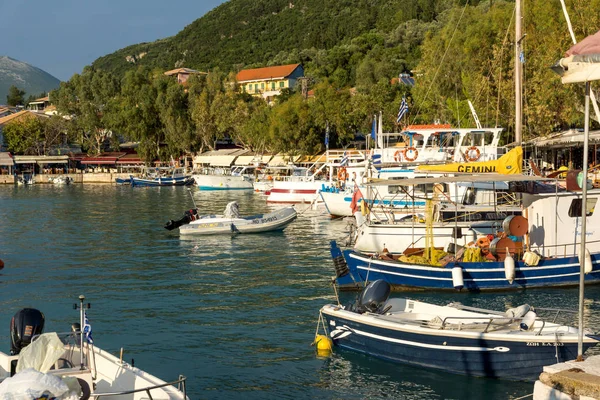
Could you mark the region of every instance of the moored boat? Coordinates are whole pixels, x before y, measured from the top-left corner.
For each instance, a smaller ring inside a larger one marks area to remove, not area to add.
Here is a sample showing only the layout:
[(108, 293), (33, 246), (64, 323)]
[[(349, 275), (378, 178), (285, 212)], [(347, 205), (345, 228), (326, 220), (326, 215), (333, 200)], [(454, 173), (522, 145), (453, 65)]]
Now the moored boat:
[[(189, 174), (186, 174), (184, 168), (172, 168), (160, 168), (150, 169), (145, 172), (142, 177), (136, 177), (132, 175), (130, 177), (130, 182), (132, 186), (148, 187), (165, 186), (179, 186), (190, 185), (194, 182)], [(117, 184), (127, 182), (116, 180)]]
[(28, 307), (16, 313), (11, 322), (11, 355), (0, 352), (0, 398), (7, 394), (14, 398), (31, 398), (32, 393), (37, 398), (57, 398), (100, 399), (115, 400), (121, 399), (140, 400), (150, 398), (157, 400), (187, 400), (186, 391), (186, 378), (181, 375), (172, 382), (166, 382), (129, 364), (96, 346), (91, 334), (91, 327), (85, 310), (90, 307), (84, 303), (85, 297), (79, 295), (79, 304), (73, 307), (80, 310), (80, 322), (72, 325), (71, 332), (63, 333), (52, 332), (43, 333), (45, 318), (40, 311)]
[[(389, 284), (381, 279), (368, 285), (358, 297), (356, 303), (345, 306), (338, 304), (325, 305), (320, 311), (326, 335), (330, 338), (335, 346), (363, 353), (389, 361), (465, 375), (531, 381), (537, 379), (544, 366), (560, 361), (571, 360), (577, 357), (579, 329), (543, 320), (537, 316), (537, 312), (553, 312), (557, 314), (557, 310), (546, 310), (525, 305), (502, 312), (472, 308), (455, 303), (442, 306), (401, 298), (388, 298), (390, 290)], [(583, 351), (597, 344), (600, 338), (590, 332), (584, 332)]]
[(165, 225), (165, 229), (172, 230), (179, 228), (180, 235), (201, 235), (224, 234), (255, 233), (260, 233), (284, 229), (290, 223), (298, 216), (293, 206), (280, 209), (270, 213), (256, 215), (245, 217), (240, 216), (237, 202), (229, 202), (223, 215), (210, 215), (202, 216), (198, 215), (197, 209), (193, 209), (186, 211), (183, 217), (178, 221), (171, 220)]

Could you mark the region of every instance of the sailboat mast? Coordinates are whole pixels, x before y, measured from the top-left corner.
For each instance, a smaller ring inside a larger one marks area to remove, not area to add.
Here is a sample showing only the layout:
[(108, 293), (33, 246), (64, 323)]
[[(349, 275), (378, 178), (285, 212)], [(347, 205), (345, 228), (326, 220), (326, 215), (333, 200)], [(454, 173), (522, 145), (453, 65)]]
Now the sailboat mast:
[(522, 29), (521, 0), (516, 0), (515, 7), (516, 11), (515, 20), (515, 141), (516, 145), (521, 145), (522, 139), (522, 85), (523, 67), (521, 61), (521, 56), (522, 50), (521, 46), (522, 34)]

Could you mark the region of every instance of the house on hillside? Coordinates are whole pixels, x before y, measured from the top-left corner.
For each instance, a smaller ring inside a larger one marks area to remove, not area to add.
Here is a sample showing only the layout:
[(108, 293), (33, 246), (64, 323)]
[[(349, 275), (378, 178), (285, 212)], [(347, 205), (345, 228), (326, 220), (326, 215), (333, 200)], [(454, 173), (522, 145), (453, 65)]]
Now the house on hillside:
[(47, 96), (40, 98), (36, 99), (33, 101), (28, 103), (26, 108), (31, 111), (38, 112), (44, 112), (44, 111), (50, 104), (49, 96)]
[(207, 75), (207, 73), (188, 68), (179, 68), (164, 72), (164, 75), (169, 76), (176, 76), (178, 83), (184, 86), (187, 86), (187, 82), (190, 76), (195, 75)]
[(1, 117), (0, 118), (0, 151), (5, 151), (5, 144), (3, 132), (4, 127), (9, 123), (15, 121), (22, 120), (26, 118), (48, 118), (48, 116), (40, 113), (33, 112), (29, 110), (22, 110), (18, 112)]
[(400, 73), (399, 76), (391, 79), (391, 84), (402, 84), (408, 86), (414, 86), (415, 82), (414, 78), (408, 74), (406, 73)]
[(304, 77), (304, 70), (301, 64), (291, 64), (289, 65), (277, 66), (243, 70), (238, 73), (236, 77), (237, 81), (240, 86), (240, 90), (255, 96), (259, 96), (265, 98), (268, 102), (272, 101), (273, 97), (280, 95), (283, 88), (294, 88), (300, 78)]

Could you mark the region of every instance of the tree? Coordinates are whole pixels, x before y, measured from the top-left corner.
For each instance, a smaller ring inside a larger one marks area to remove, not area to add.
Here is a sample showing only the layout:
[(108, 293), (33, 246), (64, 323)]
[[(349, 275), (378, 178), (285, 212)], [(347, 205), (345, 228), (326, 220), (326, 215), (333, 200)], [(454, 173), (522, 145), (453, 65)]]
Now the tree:
[(14, 85), (11, 85), (7, 96), (7, 105), (11, 106), (24, 105), (24, 100), (25, 92)]
[(53, 116), (49, 118), (29, 114), (8, 123), (3, 130), (8, 149), (14, 153), (36, 155), (48, 155), (51, 149), (61, 145), (67, 142), (69, 137), (68, 122), (59, 116)]

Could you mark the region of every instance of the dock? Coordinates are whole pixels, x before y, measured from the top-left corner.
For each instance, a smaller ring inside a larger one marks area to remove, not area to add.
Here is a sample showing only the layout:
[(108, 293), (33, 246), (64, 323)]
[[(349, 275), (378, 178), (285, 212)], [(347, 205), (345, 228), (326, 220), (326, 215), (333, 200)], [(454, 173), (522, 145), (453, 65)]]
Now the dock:
[(544, 367), (544, 371), (540, 375), (539, 379), (535, 382), (533, 396), (533, 400), (585, 400), (600, 399), (600, 355), (587, 357), (584, 361), (578, 362), (573, 360)]

